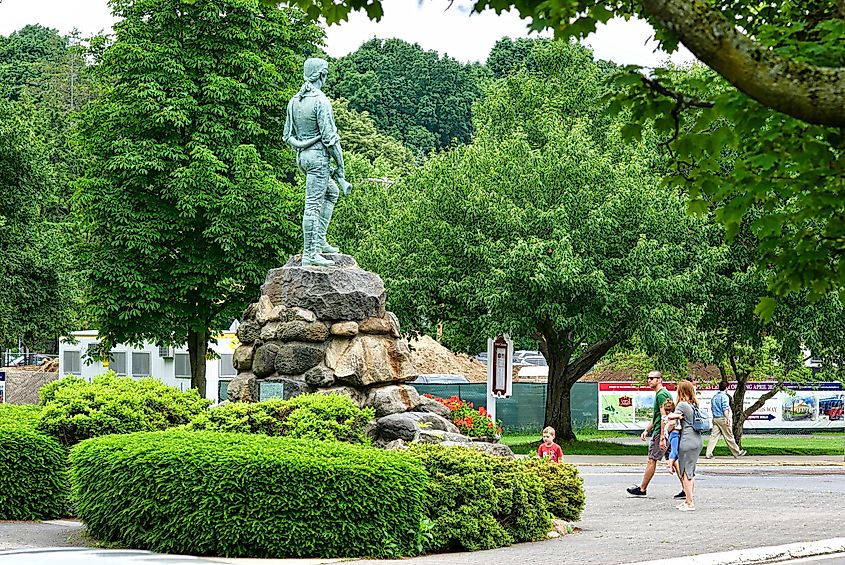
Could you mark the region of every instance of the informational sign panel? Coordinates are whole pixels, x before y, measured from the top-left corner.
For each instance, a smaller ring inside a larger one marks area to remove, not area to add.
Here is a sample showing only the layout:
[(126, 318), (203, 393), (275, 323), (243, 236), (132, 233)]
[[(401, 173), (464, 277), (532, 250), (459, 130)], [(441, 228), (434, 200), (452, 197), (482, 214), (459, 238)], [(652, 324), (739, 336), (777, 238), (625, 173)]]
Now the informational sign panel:
[(284, 398), (284, 383), (276, 382), (258, 382), (259, 394), (259, 401), (263, 401), (272, 398)]
[(512, 363), (513, 355), (513, 343), (509, 336), (505, 335), (500, 335), (495, 338), (488, 340), (488, 394), (498, 397), (508, 397), (512, 395), (513, 367)]
[(6, 375), (5, 371), (0, 371), (0, 403), (5, 403), (5, 393)]
[[(746, 429), (785, 428), (844, 429), (843, 406), (845, 402), (845, 387), (840, 383), (813, 383), (813, 386), (792, 384), (787, 385), (788, 392), (779, 392), (769, 399), (744, 422)], [(601, 382), (599, 386), (598, 400), (599, 404), (599, 429), (612, 430), (642, 430), (651, 420), (655, 392), (647, 387), (639, 387), (630, 382)], [(747, 409), (764, 394), (772, 390), (776, 383), (770, 382), (755, 382), (748, 385), (744, 399), (744, 405)], [(717, 392), (718, 388), (698, 388), (697, 395), (700, 407), (710, 417), (710, 401)], [(676, 396), (673, 384), (666, 387)], [(726, 392), (733, 397), (733, 387)]]
[(513, 343), (509, 336), (505, 334), (488, 340), (487, 359), (487, 410), (491, 419), (496, 422), (496, 399), (512, 396), (513, 366)]

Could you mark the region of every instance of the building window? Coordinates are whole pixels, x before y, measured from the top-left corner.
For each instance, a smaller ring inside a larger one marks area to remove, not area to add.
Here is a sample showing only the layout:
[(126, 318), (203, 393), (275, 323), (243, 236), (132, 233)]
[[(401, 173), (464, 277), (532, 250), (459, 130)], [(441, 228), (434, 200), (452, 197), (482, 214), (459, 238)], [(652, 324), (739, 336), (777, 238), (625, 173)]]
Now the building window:
[(191, 375), (189, 359), (189, 355), (186, 353), (174, 353), (175, 377), (178, 378), (185, 378), (190, 379)]
[(236, 376), (237, 373), (233, 365), (233, 354), (220, 354), (220, 371), (219, 373), (220, 377), (231, 377)]
[(110, 365), (110, 369), (114, 371), (117, 375), (122, 376), (127, 376), (127, 356), (126, 352), (111, 352), (110, 354), (111, 360)]
[(81, 358), (80, 351), (76, 350), (67, 350), (63, 352), (63, 374), (81, 375)]
[(150, 376), (150, 353), (146, 352), (132, 352), (132, 377), (145, 377)]
[(227, 381), (220, 380), (218, 383), (218, 402), (222, 402), (228, 399), (227, 392), (230, 381), (226, 380)]

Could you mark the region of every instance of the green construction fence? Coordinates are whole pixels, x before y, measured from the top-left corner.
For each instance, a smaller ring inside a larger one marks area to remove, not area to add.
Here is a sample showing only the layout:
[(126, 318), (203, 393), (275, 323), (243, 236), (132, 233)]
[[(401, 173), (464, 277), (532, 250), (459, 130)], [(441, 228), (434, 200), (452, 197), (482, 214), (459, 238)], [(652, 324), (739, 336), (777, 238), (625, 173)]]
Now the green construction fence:
[[(547, 388), (546, 384), (530, 383), (513, 383), (511, 397), (498, 399), (496, 405), (496, 414), (508, 431), (540, 431), (543, 426)], [(577, 429), (598, 428), (598, 383), (579, 383), (572, 386), (570, 404), (573, 426)], [(487, 405), (486, 383), (472, 383), (470, 384), (412, 384), (421, 395), (426, 393), (445, 398), (456, 396), (466, 402), (471, 402), (477, 407)]]

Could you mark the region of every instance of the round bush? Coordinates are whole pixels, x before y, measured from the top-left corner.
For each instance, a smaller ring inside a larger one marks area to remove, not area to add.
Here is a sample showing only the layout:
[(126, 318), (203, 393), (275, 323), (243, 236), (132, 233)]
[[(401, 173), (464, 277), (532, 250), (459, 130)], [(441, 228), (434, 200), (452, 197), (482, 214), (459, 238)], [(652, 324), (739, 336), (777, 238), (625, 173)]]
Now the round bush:
[(231, 403), (204, 411), (193, 418), (187, 429), (227, 432), (254, 433), (303, 439), (334, 440), (352, 443), (370, 443), (363, 429), (374, 416), (373, 408), (361, 409), (348, 397), (336, 394), (304, 394), (286, 401), (275, 399), (254, 403)]
[(579, 521), (585, 505), (585, 498), (582, 479), (576, 467), (568, 464), (551, 462), (537, 458), (521, 460), (522, 464), (528, 469), (538, 475), (543, 485), (543, 494), (549, 510), (555, 517), (569, 521)]
[(67, 506), (69, 488), (67, 468), (67, 451), (56, 440), (25, 426), (17, 426), (8, 422), (0, 423), (0, 508), (0, 520), (41, 520), (57, 518), (68, 515)]
[(197, 431), (213, 431), (235, 433), (258, 433), (271, 436), (280, 436), (284, 434), (283, 422), (290, 412), (289, 402), (279, 399), (271, 399), (265, 401), (254, 403), (234, 402), (211, 408), (200, 413), (194, 417), (188, 425), (187, 429)]
[(420, 464), (394, 452), (336, 442), (313, 442), (260, 435), (171, 430), (162, 432), (107, 436), (82, 442), (71, 451), (71, 478), (76, 511), (94, 537), (135, 548), (171, 553), (241, 557), (385, 557), (413, 554), (420, 550), (423, 526), (423, 500), (427, 477)]
[(433, 551), (490, 549), (518, 542), (543, 540), (551, 527), (551, 520), (542, 491), (543, 487), (538, 474), (530, 471), (516, 460), (507, 458), (490, 456), (467, 448), (432, 445), (413, 446), (407, 453), (422, 462), (429, 476), (425, 513), (434, 523), (426, 548)]
[(40, 430), (56, 438), (65, 445), (72, 445), (84, 439), (111, 434), (122, 434), (140, 431), (153, 431), (186, 424), (197, 414), (206, 409), (210, 403), (194, 389), (183, 392), (152, 378), (134, 379), (127, 377), (117, 377), (113, 371), (94, 378), (90, 383), (78, 377), (66, 377), (50, 383), (40, 390), (42, 409), (39, 425)]

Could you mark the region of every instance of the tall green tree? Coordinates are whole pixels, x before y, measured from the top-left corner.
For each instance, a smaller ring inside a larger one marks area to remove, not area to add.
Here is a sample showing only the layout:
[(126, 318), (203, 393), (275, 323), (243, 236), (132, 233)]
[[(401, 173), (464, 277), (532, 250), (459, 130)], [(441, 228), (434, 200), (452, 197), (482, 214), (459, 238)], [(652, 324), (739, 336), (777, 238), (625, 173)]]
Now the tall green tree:
[(47, 152), (32, 127), (32, 109), (0, 101), (0, 280), (4, 281), (0, 289), (0, 347), (16, 347), (19, 341), (28, 349), (44, 349), (73, 328), (78, 307), (78, 293), (67, 251), (71, 235), (61, 221), (52, 217), (49, 212), (54, 209), (58, 195), (56, 177), (47, 157)]
[[(731, 244), (717, 247), (702, 278), (701, 290), (707, 297), (705, 308), (698, 327), (703, 346), (700, 361), (717, 364), (722, 380), (737, 383), (731, 403), (734, 437), (741, 443), (743, 423), (788, 383), (801, 383), (813, 380), (817, 376), (804, 364), (809, 354), (824, 360), (827, 366), (836, 371), (836, 362), (845, 356), (845, 311), (838, 296), (829, 296), (817, 301), (811, 301), (807, 292), (795, 293), (781, 300), (768, 318), (764, 320), (754, 314), (760, 296), (766, 293), (767, 273), (754, 263), (756, 243), (753, 233), (746, 224)], [(745, 406), (745, 397), (749, 384), (754, 381), (771, 381), (775, 386), (749, 405)]]
[(286, 104), (302, 81), (302, 54), (315, 53), (323, 32), (296, 10), (262, 7), (257, 0), (115, 0), (112, 4), (117, 18), (115, 43), (106, 50), (98, 70), (105, 84), (103, 95), (88, 107), (81, 122), (80, 141), (90, 154), (90, 168), (76, 190), (75, 203), (85, 235), (86, 289), (92, 318), (101, 332), (104, 353), (114, 342), (188, 343), (193, 386), (205, 394), (205, 360), (209, 338), (253, 298), (268, 269), (297, 247), (300, 240), (298, 225), (301, 196), (280, 179), (293, 175), (293, 159), (282, 138)]
[(59, 35), (57, 30), (36, 24), (26, 26), (0, 39), (0, 96), (16, 100), (27, 87), (38, 87), (46, 81), (49, 75), (48, 68), (59, 63), (64, 58), (68, 47), (68, 39)]
[(367, 112), (381, 131), (398, 139), (422, 153), (450, 146), (453, 142), (466, 143), (472, 136), (471, 106), (482, 95), (474, 69), (447, 56), (440, 57), (435, 51), (425, 51), (417, 44), (410, 44), (398, 39), (372, 39), (361, 46), (358, 50), (335, 61), (332, 68), (332, 77), (326, 91), (333, 97), (347, 99), (351, 108)]
[[(636, 337), (649, 352), (669, 361), (682, 359), (701, 306), (695, 298), (698, 273), (697, 249), (702, 223), (684, 213), (684, 201), (673, 191), (661, 187), (651, 169), (649, 146), (625, 147), (613, 125), (590, 118), (601, 90), (584, 90), (598, 69), (589, 64), (589, 53), (577, 46), (559, 42), (552, 46), (560, 56), (579, 63), (575, 70), (511, 75), (495, 84), (476, 108), (477, 135), (473, 143), (432, 158), (402, 184), (401, 198), (384, 227), (364, 242), (358, 258), (384, 275), (390, 304), (408, 329), (430, 331), (444, 323), (444, 335), (482, 339), (504, 331), (519, 339), (535, 339), (550, 365), (545, 420), (564, 439), (574, 438), (569, 405), (571, 386), (613, 347)], [(579, 82), (570, 79), (579, 72), (586, 74)]]

